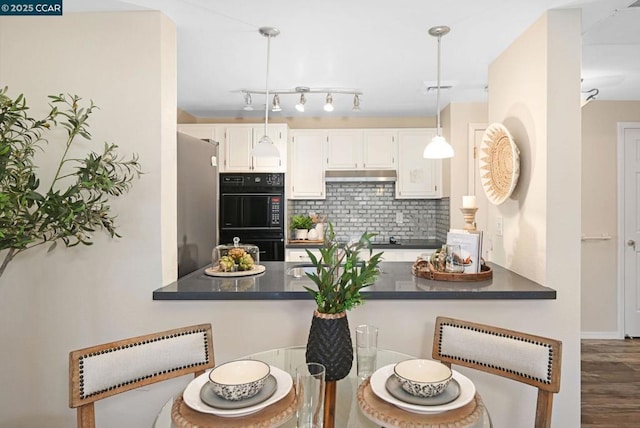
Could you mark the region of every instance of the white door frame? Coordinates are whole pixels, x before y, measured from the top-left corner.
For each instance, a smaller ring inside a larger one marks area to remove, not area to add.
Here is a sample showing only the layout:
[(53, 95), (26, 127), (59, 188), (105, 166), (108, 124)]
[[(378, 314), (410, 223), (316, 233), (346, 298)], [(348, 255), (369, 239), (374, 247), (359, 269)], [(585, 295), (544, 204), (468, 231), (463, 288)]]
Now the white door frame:
[(625, 338), (625, 285), (624, 281), (625, 275), (625, 257), (623, 256), (626, 250), (624, 222), (624, 184), (625, 180), (624, 145), (624, 133), (627, 128), (636, 128), (640, 126), (640, 122), (617, 122), (617, 209), (618, 213), (617, 224), (617, 234), (618, 238), (617, 247), (618, 256), (617, 271), (618, 280), (617, 281), (617, 319), (617, 330), (620, 338)]

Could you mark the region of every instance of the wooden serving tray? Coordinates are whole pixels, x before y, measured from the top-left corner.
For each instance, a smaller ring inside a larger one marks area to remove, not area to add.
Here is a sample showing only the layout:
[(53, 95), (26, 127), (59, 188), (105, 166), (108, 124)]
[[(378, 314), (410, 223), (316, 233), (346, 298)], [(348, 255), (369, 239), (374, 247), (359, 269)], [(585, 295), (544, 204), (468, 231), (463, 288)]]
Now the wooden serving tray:
[(474, 426), (482, 416), (485, 411), (484, 405), (478, 393), (471, 402), (459, 408), (447, 411), (428, 414), (419, 414), (406, 411), (395, 406), (381, 399), (371, 390), (369, 379), (365, 379), (357, 390), (357, 398), (358, 404), (364, 415), (369, 419), (380, 426), (396, 428), (410, 427), (415, 428), (462, 428)]
[(457, 273), (439, 272), (427, 270), (423, 270), (417, 267), (415, 263), (412, 267), (412, 274), (416, 276), (432, 280), (443, 281), (472, 282), (470, 281), (483, 281), (492, 279), (493, 274), (492, 267), (485, 265), (481, 265), (481, 272), (477, 273)]
[(274, 403), (255, 413), (239, 417), (223, 417), (211, 414), (199, 412), (188, 407), (184, 401), (182, 395), (176, 398), (173, 404), (171, 412), (172, 421), (178, 427), (185, 428), (266, 428), (277, 427), (285, 423), (295, 415), (296, 405), (295, 389), (291, 388), (290, 392), (281, 400)]

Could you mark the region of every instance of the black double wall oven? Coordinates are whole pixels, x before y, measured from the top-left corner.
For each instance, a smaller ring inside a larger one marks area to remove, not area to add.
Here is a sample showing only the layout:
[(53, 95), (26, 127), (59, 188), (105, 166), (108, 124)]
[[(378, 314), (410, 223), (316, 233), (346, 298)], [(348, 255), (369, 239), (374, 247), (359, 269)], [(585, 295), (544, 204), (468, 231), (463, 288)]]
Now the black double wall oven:
[(260, 248), (260, 261), (284, 261), (284, 204), (285, 198), (284, 173), (221, 173), (219, 182), (220, 208), (220, 231), (219, 238), (221, 243), (232, 243), (234, 237), (239, 237), (241, 243), (254, 244)]

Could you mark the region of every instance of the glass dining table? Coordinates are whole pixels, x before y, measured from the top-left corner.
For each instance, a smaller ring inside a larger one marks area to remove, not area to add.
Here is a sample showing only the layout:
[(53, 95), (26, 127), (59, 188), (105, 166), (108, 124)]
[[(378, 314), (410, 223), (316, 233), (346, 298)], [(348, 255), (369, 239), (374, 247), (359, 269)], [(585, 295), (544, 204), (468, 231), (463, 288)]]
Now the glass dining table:
[[(336, 383), (335, 428), (380, 428), (381, 424), (372, 422), (360, 409), (356, 398), (359, 386), (364, 381), (357, 376), (356, 371), (355, 354), (354, 361), (351, 371), (347, 377)], [(297, 367), (305, 363), (306, 346), (295, 346), (293, 347), (275, 349), (258, 353), (243, 357), (243, 359), (255, 359), (263, 361), (288, 373), (295, 378), (295, 371)], [(155, 420), (153, 428), (178, 428), (172, 421), (172, 408), (176, 398), (171, 398), (162, 408)], [(382, 367), (415, 357), (389, 350), (378, 349), (377, 356), (377, 369)], [(491, 428), (491, 422), (488, 412), (482, 405), (482, 413), (479, 419), (469, 428)], [(296, 419), (294, 414), (293, 417), (280, 426), (284, 428), (296, 428)]]

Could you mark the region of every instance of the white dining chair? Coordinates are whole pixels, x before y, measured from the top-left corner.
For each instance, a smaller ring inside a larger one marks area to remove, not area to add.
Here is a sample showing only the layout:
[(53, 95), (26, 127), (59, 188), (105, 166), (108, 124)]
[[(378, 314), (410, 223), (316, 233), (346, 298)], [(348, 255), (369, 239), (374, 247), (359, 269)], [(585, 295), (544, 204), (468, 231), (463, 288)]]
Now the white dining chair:
[(432, 358), (448, 365), (456, 364), (518, 381), (536, 387), (538, 391), (535, 419), (535, 428), (549, 428), (551, 424), (553, 394), (558, 392), (560, 387), (562, 348), (562, 343), (557, 340), (473, 322), (444, 317), (437, 317), (436, 321), (432, 354)]
[(192, 373), (196, 377), (215, 365), (211, 324), (200, 324), (116, 341), (73, 351), (69, 355), (69, 407), (77, 409), (77, 428), (95, 428), (95, 414), (94, 403), (105, 398), (147, 385)]

